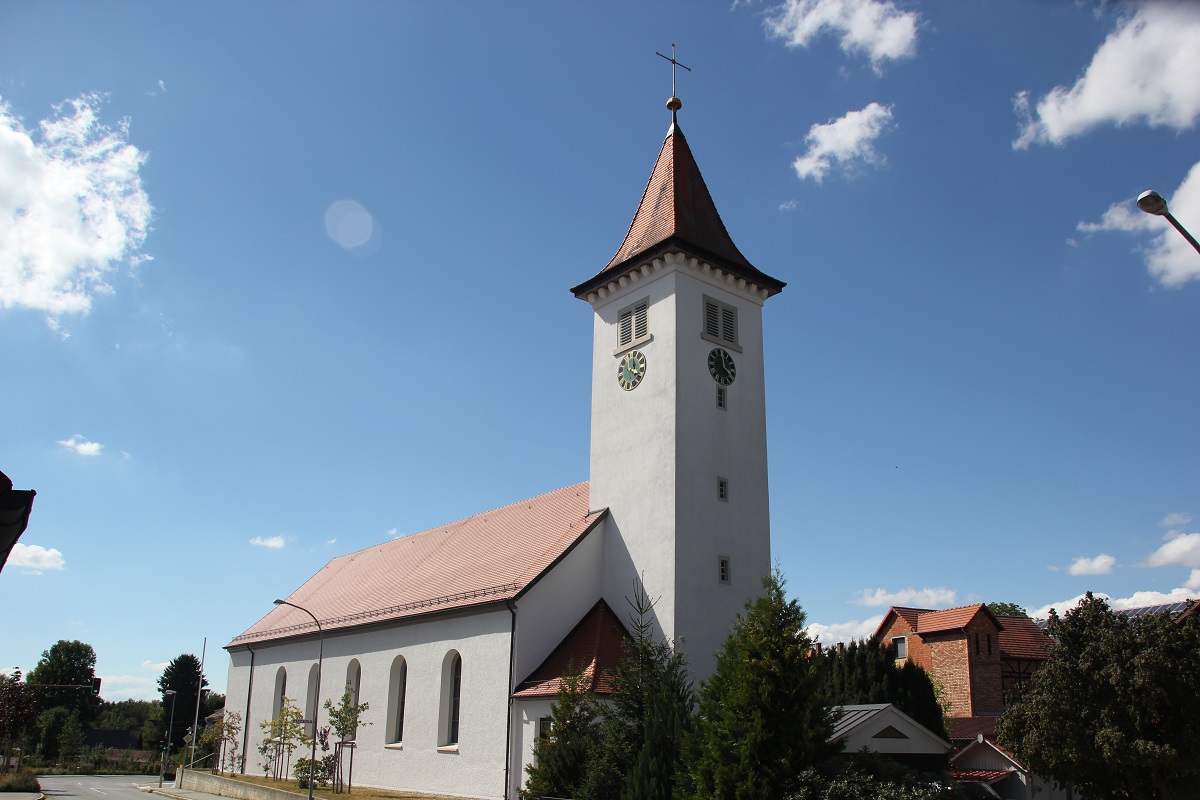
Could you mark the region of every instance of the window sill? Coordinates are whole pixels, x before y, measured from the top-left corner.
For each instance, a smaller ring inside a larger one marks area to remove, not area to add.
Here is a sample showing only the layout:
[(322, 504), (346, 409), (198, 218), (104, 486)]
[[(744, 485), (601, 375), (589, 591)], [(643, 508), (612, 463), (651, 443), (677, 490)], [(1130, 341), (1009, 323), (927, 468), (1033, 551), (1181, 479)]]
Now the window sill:
[(456, 744), (446, 745), (437, 747), (437, 752), (442, 753), (459, 753), (459, 747), (457, 743)]
[(392, 743), (387, 743), (384, 745), (385, 749), (396, 750), (404, 750), (403, 742), (394, 742)]
[(654, 340), (653, 334), (648, 334), (635, 339), (623, 345), (618, 346), (613, 352), (613, 357), (619, 357), (630, 350), (635, 349)]

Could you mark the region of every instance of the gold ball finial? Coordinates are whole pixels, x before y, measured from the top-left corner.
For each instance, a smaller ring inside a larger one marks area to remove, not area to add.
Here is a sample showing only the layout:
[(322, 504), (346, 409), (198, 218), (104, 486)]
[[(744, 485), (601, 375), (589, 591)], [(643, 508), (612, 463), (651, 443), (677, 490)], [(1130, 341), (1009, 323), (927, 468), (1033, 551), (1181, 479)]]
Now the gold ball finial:
[(673, 112), (678, 111), (682, 106), (681, 100), (677, 97), (672, 96), (666, 103), (666, 107)]

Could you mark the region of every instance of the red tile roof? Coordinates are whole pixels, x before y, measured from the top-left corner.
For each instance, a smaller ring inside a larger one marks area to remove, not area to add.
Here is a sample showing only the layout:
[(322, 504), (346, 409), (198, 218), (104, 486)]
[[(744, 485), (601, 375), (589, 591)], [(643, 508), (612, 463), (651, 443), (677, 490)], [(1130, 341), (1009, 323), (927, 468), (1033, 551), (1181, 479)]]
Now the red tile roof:
[(946, 719), (950, 740), (961, 740), (974, 739), (981, 734), (987, 739), (992, 740), (995, 735), (995, 726), (999, 716), (975, 716), (971, 717), (952, 717)]
[[(589, 512), (588, 483), (581, 483), (423, 532), (400, 538), (334, 559), (288, 597), (288, 601), (311, 611), (327, 631), (511, 599), (518, 595), (588, 532), (607, 512)], [(227, 647), (313, 633), (317, 629), (308, 615), (301, 611), (281, 604), (235, 639)]]
[(679, 125), (673, 123), (666, 137), (639, 206), (623, 243), (605, 268), (597, 275), (571, 290), (579, 297), (617, 277), (655, 254), (667, 251), (674, 244), (682, 244), (713, 264), (756, 284), (774, 295), (783, 289), (784, 283), (759, 271), (742, 255), (727, 232)]
[(921, 634), (963, 629), (981, 612), (995, 619), (982, 603), (959, 607), (938, 611), (920, 613), (918, 620), (917, 632)]
[(1003, 627), (999, 633), (1000, 653), (1003, 658), (1034, 660), (1045, 660), (1049, 658), (1053, 642), (1045, 632), (1039, 628), (1033, 620), (1023, 617), (997, 616)]
[(611, 694), (611, 677), (615, 672), (623, 652), (623, 644), (630, 636), (615, 614), (602, 598), (563, 640), (539, 667), (517, 687), (513, 697), (540, 697), (556, 695), (563, 683), (564, 677), (574, 671), (581, 671), (588, 687), (598, 694)]
[(958, 781), (966, 781), (991, 783), (1006, 777), (1012, 774), (1013, 770), (988, 770), (974, 769), (972, 770), (955, 770), (951, 772), (951, 777)]

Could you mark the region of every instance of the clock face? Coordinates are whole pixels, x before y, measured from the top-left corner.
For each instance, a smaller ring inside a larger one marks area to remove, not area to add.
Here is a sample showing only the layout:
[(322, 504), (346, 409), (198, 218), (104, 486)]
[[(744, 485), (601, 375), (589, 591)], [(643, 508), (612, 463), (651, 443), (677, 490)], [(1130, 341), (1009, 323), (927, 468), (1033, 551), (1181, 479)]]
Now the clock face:
[(736, 373), (734, 361), (730, 353), (722, 348), (715, 348), (709, 353), (708, 362), (710, 373), (715, 381), (724, 386), (728, 386), (734, 381)]
[(629, 391), (637, 387), (640, 383), (645, 374), (647, 361), (645, 356), (640, 350), (631, 350), (623, 356), (618, 365), (618, 383), (624, 390)]

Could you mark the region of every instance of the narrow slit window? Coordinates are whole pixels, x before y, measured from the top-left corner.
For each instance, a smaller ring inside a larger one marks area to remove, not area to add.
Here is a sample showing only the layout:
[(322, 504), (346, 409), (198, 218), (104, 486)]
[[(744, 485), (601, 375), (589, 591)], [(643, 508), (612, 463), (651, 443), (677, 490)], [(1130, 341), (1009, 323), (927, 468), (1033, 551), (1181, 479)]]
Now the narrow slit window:
[(729, 584), (731, 581), (730, 566), (730, 559), (724, 555), (719, 558), (718, 568), (719, 582), (722, 584)]
[(718, 480), (718, 499), (722, 501), (728, 501), (729, 493), (728, 481), (722, 478)]
[(716, 386), (716, 407), (724, 411), (727, 407), (727, 387), (721, 386)]

